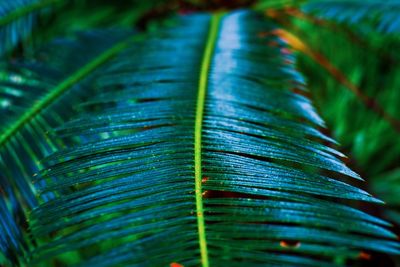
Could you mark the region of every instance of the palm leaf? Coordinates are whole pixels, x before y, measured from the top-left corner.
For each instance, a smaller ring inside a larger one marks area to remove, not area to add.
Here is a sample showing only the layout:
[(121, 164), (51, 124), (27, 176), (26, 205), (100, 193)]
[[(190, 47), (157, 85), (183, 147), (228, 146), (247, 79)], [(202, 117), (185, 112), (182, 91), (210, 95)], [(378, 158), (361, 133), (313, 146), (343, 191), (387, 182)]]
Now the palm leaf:
[(325, 18), (333, 19), (339, 22), (344, 22), (355, 25), (362, 26), (364, 21), (369, 23), (363, 25), (374, 25), (373, 28), (380, 32), (388, 34), (396, 34), (400, 32), (400, 2), (397, 0), (380, 1), (376, 0), (343, 0), (337, 1), (323, 0), (321, 1), (312, 1), (309, 3), (304, 5), (304, 10), (307, 12), (311, 12), (316, 13)]
[(1, 1), (0, 6), (0, 55), (1, 55), (9, 51), (13, 48), (22, 40), (30, 36), (30, 35), (33, 30), (37, 20), (37, 16), (47, 11), (50, 7), (58, 2), (62, 0), (15, 0), (13, 1)]
[[(2, 115), (0, 119), (0, 166), (2, 170), (0, 177), (0, 188), (3, 193), (0, 203), (0, 214), (3, 219), (2, 226), (5, 230), (0, 232), (0, 251), (3, 257), (18, 263), (18, 255), (23, 258), (27, 247), (26, 243), (30, 239), (26, 236), (26, 214), (39, 203), (31, 179), (38, 171), (41, 165), (40, 160), (65, 145), (58, 141), (49, 131), (63, 122), (74, 112), (70, 104), (82, 100), (87, 92), (82, 80), (88, 77), (98, 66), (112, 55), (111, 46), (118, 40), (126, 38), (126, 33), (119, 31), (103, 31), (80, 34), (76, 39), (59, 39), (48, 45), (37, 53), (39, 58), (35, 61), (25, 60), (3, 64), (0, 70), (0, 110)], [(53, 196), (51, 194), (42, 196), (42, 200)]]
[(284, 54), (284, 49), (267, 45), (270, 41), (281, 42), (265, 34), (276, 26), (251, 12), (244, 11), (225, 15), (193, 15), (177, 19), (174, 27), (163, 30), (152, 38), (127, 46), (93, 78), (91, 87), (98, 91), (87, 102), (80, 105), (81, 115), (56, 129), (59, 137), (76, 139), (76, 145), (61, 150), (46, 158), (44, 171), (34, 178), (40, 195), (52, 193), (55, 197), (45, 201), (30, 214), (32, 236), (41, 243), (31, 255), (32, 264), (49, 264), (61, 261), (68, 265), (93, 266), (164, 266), (175, 263), (187, 266), (337, 266), (336, 260), (356, 257), (361, 251), (377, 251), (398, 253), (399, 247), (394, 235), (386, 229), (388, 223), (344, 204), (344, 200), (380, 202), (364, 191), (340, 180), (360, 177), (342, 163), (340, 153), (323, 143), (332, 143), (331, 139), (317, 130), (324, 123), (315, 112), (309, 100), (297, 92), (305, 89), (304, 82), (291, 63), (293, 56)]

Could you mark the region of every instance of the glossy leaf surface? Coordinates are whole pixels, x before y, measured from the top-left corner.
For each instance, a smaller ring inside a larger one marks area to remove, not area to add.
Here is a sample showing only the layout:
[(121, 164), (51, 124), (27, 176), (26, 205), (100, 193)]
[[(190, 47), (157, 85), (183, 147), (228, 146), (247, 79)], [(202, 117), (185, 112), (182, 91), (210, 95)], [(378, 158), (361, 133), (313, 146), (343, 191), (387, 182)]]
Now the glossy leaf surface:
[[(128, 46), (93, 78), (90, 86), (98, 92), (79, 107), (82, 114), (57, 129), (58, 135), (65, 138), (77, 138), (77, 144), (50, 155), (44, 162), (46, 168), (34, 179), (40, 194), (54, 194), (54, 198), (47, 200), (32, 212), (30, 219), (33, 237), (44, 240), (32, 254), (33, 263), (47, 262), (53, 258), (78, 253), (79, 257), (72, 258), (70, 264), (109, 266), (118, 265), (143, 266), (164, 266), (174, 262), (188, 266), (335, 266), (335, 258), (355, 258), (361, 251), (370, 250), (398, 253), (399, 246), (393, 234), (386, 229), (388, 223), (341, 203), (343, 199), (380, 202), (364, 191), (339, 180), (344, 177), (360, 178), (341, 161), (342, 155), (325, 144), (334, 142), (317, 129), (324, 125), (307, 98), (295, 91), (305, 90), (305, 84), (290, 62), (293, 56), (286, 54), (280, 41), (266, 34), (275, 28), (274, 24), (251, 12), (242, 11), (224, 15), (192, 15), (179, 18), (173, 27), (164, 29), (152, 38)], [(272, 40), (280, 46), (270, 46)]]

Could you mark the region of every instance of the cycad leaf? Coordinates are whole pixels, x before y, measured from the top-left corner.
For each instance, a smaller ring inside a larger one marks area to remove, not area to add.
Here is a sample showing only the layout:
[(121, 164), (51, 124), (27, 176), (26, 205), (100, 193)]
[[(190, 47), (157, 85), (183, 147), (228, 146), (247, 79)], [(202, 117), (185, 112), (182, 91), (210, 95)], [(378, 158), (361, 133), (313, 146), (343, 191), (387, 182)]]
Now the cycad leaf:
[(370, 25), (374, 25), (374, 27), (377, 31), (388, 34), (398, 34), (400, 31), (400, 1), (396, 0), (389, 0), (385, 1), (375, 0), (341, 0), (337, 1), (325, 0), (313, 1), (304, 5), (304, 10), (307, 12), (313, 12), (325, 18), (332, 19), (341, 22), (345, 22), (351, 24), (360, 25), (364, 22), (369, 22)]
[(4, 0), (0, 2), (0, 55), (2, 55), (13, 48), (22, 40), (30, 36), (36, 23), (37, 16), (49, 9), (52, 5), (62, 0)]
[(165, 29), (155, 37), (127, 48), (94, 79), (93, 85), (99, 92), (81, 106), (82, 114), (57, 130), (61, 137), (79, 137), (78, 144), (53, 154), (46, 159), (46, 168), (35, 179), (41, 194), (52, 193), (56, 196), (42, 204), (32, 212), (30, 219), (32, 234), (44, 242), (32, 253), (33, 263), (50, 262), (54, 257), (76, 252), (66, 263), (84, 266), (165, 266), (173, 262), (188, 266), (335, 266), (334, 259), (354, 257), (365, 249), (397, 253), (399, 247), (393, 234), (385, 228), (388, 224), (370, 215), (340, 203), (340, 199), (347, 199), (380, 202), (367, 193), (334, 177), (360, 177), (342, 163), (340, 154), (322, 143), (331, 140), (316, 129), (323, 124), (306, 97), (292, 91), (293, 87), (305, 90), (303, 81), (280, 47), (267, 46), (270, 41), (280, 42), (264, 33), (273, 30), (274, 25), (251, 12), (244, 11), (225, 15), (193, 15), (178, 19), (175, 27)]
[[(0, 251), (5, 257), (15, 262), (18, 255), (22, 255), (27, 246), (23, 244), (29, 237), (22, 238), (23, 233), (26, 229), (26, 214), (31, 209), (36, 206), (38, 201), (31, 179), (41, 166), (40, 160), (47, 155), (64, 146), (62, 142), (58, 141), (49, 131), (63, 122), (73, 113), (71, 104), (79, 101), (88, 93), (81, 80), (90, 76), (90, 72), (80, 79), (73, 79), (79, 71), (94, 62), (105, 53), (117, 41), (126, 36), (124, 32), (104, 31), (80, 34), (75, 40), (69, 39), (60, 39), (40, 50), (36, 61), (28, 60), (13, 61), (2, 65), (0, 71), (0, 167), (2, 171), (0, 175), (0, 187), (2, 194), (2, 207), (0, 214), (3, 219), (2, 223), (5, 230), (1, 232)], [(42, 199), (47, 199), (50, 195), (42, 195)]]

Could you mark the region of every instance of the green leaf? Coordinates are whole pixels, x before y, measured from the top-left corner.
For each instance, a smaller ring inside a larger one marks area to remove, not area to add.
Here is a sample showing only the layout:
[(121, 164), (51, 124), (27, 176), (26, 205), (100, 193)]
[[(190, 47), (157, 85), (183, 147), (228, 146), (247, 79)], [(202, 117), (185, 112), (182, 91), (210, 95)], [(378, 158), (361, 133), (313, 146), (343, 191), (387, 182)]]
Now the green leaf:
[[(398, 34), (400, 31), (400, 2), (397, 0), (388, 0), (384, 1), (374, 0), (341, 0), (337, 1), (325, 0), (317, 0), (304, 4), (304, 10), (308, 12), (312, 12), (317, 14), (324, 18), (331, 19), (340, 22), (345, 22), (349, 24), (353, 24), (359, 27), (364, 25), (370, 25), (370, 28), (386, 34)], [(365, 31), (369, 27), (364, 27)], [(370, 22), (366, 24), (365, 22)]]
[(126, 31), (100, 31), (80, 34), (75, 40), (69, 39), (60, 39), (48, 45), (37, 53), (41, 60), (22, 60), (3, 64), (0, 69), (0, 110), (2, 115), (0, 119), (0, 167), (2, 171), (0, 175), (0, 187), (2, 194), (0, 215), (5, 218), (2, 226), (5, 230), (0, 233), (1, 252), (10, 260), (15, 263), (19, 261), (18, 257), (24, 258), (31, 239), (26, 234), (26, 217), (28, 212), (37, 205), (40, 200), (46, 200), (53, 197), (53, 194), (42, 195), (38, 200), (32, 180), (41, 167), (41, 159), (67, 144), (60, 141), (50, 132), (53, 128), (57, 127), (74, 113), (71, 105), (82, 100), (88, 92), (82, 80), (89, 78), (93, 71), (115, 54), (115, 50), (126, 42), (122, 41), (110, 49), (118, 40), (126, 39)]
[(13, 1), (2, 1), (0, 4), (0, 56), (12, 49), (21, 41), (30, 36), (35, 26), (38, 15), (45, 12), (55, 4), (63, 0), (17, 0)]
[[(275, 29), (274, 24), (251, 12), (243, 11), (224, 15), (197, 14), (178, 18), (175, 27), (166, 28), (151, 38), (126, 46), (115, 59), (107, 63), (94, 76), (88, 85), (96, 91), (87, 102), (79, 105), (80, 115), (57, 129), (59, 137), (76, 139), (76, 145), (55, 152), (44, 160), (45, 168), (34, 179), (40, 194), (55, 194), (31, 212), (30, 225), (33, 237), (40, 241), (37, 249), (31, 252), (32, 264), (51, 264), (55, 258), (68, 265), (93, 266), (166, 266), (174, 262), (187, 266), (336, 266), (336, 259), (354, 258), (362, 251), (400, 252), (394, 234), (387, 230), (388, 223), (344, 204), (346, 199), (374, 202), (380, 202), (364, 191), (340, 180), (360, 177), (342, 163), (341, 155), (328, 146), (331, 140), (317, 129), (325, 125), (305, 95), (293, 92), (293, 86), (306, 91), (303, 79), (287, 61), (293, 55), (287, 55), (281, 41), (264, 33)], [(278, 47), (267, 45), (272, 41), (280, 43)]]

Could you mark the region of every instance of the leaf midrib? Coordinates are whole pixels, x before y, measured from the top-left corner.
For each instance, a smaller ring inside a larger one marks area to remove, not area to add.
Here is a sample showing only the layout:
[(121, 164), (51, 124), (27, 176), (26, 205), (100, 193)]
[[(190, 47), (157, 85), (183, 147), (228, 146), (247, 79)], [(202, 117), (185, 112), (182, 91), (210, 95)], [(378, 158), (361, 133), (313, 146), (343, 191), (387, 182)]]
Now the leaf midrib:
[(63, 80), (53, 89), (41, 99), (35, 103), (13, 123), (12, 123), (0, 137), (0, 148), (27, 123), (31, 120), (47, 107), (54, 102), (64, 93), (70, 89), (80, 81), (86, 77), (96, 69), (102, 65), (124, 49), (133, 41), (137, 41), (143, 39), (143, 35), (135, 35), (124, 40), (116, 44), (102, 53), (91, 61)]
[(194, 149), (195, 153), (195, 186), (196, 208), (199, 242), (201, 258), (201, 263), (203, 267), (208, 267), (209, 265), (208, 252), (205, 228), (204, 211), (202, 195), (202, 160), (201, 156), (202, 150), (202, 130), (205, 100), (207, 88), (209, 72), (212, 57), (218, 35), (218, 32), (222, 15), (220, 13), (212, 15), (205, 49), (203, 55), (199, 80), (197, 104), (196, 109), (195, 132), (195, 145)]

